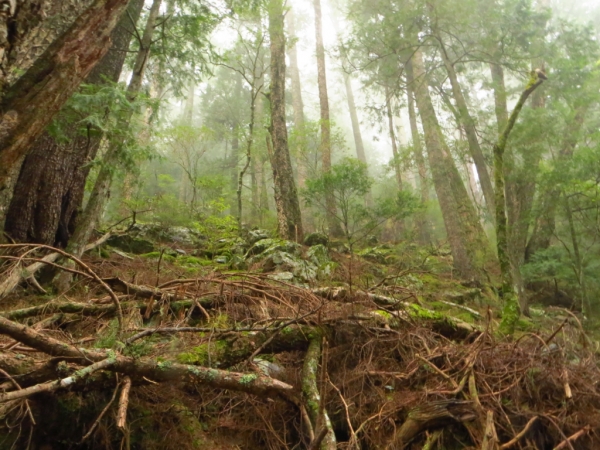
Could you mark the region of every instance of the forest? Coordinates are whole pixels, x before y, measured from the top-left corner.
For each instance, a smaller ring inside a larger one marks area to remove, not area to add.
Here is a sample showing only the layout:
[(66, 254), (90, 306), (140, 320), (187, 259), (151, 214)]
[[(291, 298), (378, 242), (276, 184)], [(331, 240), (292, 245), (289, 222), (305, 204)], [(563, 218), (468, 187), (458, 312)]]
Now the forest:
[(591, 450), (600, 448), (600, 3), (596, 1), (537, 0), (0, 0), (0, 450), (117, 449), (194, 449)]

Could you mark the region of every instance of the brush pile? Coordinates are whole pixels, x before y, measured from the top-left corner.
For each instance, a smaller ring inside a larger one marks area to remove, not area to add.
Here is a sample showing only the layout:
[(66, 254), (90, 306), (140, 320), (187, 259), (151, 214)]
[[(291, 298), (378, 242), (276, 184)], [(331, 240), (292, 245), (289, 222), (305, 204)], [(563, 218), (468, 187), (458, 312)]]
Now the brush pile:
[[(477, 324), (470, 324), (431, 310), (404, 289), (364, 291), (345, 287), (301, 287), (254, 273), (210, 271), (209, 267), (191, 277), (166, 263), (160, 269), (139, 260), (115, 257), (105, 259), (89, 257), (70, 268), (79, 278), (72, 291), (55, 298), (48, 294), (32, 295), (18, 289), (7, 290), (0, 307), (0, 448), (89, 448), (190, 449), (196, 448), (293, 449), (316, 448), (465, 449), (600, 449), (600, 372), (594, 346), (575, 315), (569, 313), (543, 332), (527, 332), (512, 340), (499, 338), (491, 312), (484, 313)], [(8, 279), (29, 280), (33, 289), (43, 289), (23, 269), (42, 260), (56, 268), (64, 263), (46, 258), (56, 249), (14, 245), (1, 247), (0, 284)]]

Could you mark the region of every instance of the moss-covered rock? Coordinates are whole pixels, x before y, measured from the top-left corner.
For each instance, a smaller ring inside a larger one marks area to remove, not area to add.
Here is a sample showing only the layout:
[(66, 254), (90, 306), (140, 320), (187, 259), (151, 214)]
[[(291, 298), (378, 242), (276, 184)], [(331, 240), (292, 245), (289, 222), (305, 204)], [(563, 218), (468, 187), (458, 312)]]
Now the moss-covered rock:
[(108, 239), (107, 244), (113, 247), (128, 253), (137, 254), (146, 254), (155, 251), (156, 247), (152, 241), (142, 238), (135, 237), (129, 234), (117, 235), (112, 236)]
[(280, 239), (262, 239), (254, 244), (247, 252), (246, 257), (258, 255), (267, 256), (278, 251), (288, 253), (294, 255), (298, 255), (300, 251), (300, 245), (294, 242)]
[(304, 241), (303, 240), (304, 245), (311, 247), (317, 245), (327, 246), (329, 242), (329, 239), (327, 235), (320, 233), (310, 233), (305, 236)]

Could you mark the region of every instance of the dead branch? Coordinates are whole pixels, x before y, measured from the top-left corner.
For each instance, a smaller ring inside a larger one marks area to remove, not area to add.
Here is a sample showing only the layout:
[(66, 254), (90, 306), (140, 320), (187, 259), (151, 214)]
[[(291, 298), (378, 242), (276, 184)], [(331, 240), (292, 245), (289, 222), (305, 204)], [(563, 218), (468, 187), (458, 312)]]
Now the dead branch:
[(129, 401), (129, 394), (131, 387), (132, 382), (130, 377), (126, 376), (123, 381), (121, 395), (119, 400), (119, 404), (116, 423), (118, 428), (121, 430), (125, 430), (126, 422), (127, 412)]

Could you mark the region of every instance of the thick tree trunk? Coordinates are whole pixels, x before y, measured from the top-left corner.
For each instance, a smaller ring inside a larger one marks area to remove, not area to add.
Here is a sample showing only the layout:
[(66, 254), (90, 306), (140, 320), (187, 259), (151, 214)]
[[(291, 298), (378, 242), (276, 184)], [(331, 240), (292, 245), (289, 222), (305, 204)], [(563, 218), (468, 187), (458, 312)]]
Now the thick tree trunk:
[(448, 57), (446, 49), (440, 37), (438, 38), (440, 45), (440, 52), (451, 83), (453, 94), (458, 111), (458, 116), (466, 134), (469, 147), (470, 153), (475, 165), (488, 210), (492, 215), (494, 212), (494, 192), (484, 156), (478, 140), (475, 122), (470, 114), (453, 64)]
[[(407, 82), (407, 103), (413, 148), (413, 152), (417, 166), (419, 177), (419, 184), (421, 203), (424, 208), (426, 208), (429, 202), (429, 181), (427, 177), (427, 171), (422, 146), (420, 134), (418, 129), (416, 112), (415, 111), (413, 85)], [(416, 220), (416, 224), (419, 231), (419, 241), (424, 244), (429, 244), (432, 238), (431, 225), (427, 218), (425, 209), (424, 211), (417, 213)]]
[[(322, 33), (322, 17), (320, 0), (313, 0), (315, 16), (316, 55), (317, 59), (318, 83), (320, 110), (321, 138), (320, 148), (323, 174), (331, 170), (331, 127), (329, 106), (326, 75), (325, 54)], [(326, 216), (328, 228), (330, 233), (335, 236), (339, 236), (343, 235), (342, 229), (336, 217), (336, 203), (332, 193), (326, 193), (325, 199), (326, 207)]]
[[(99, 147), (101, 139), (101, 132), (90, 127), (84, 136), (76, 123), (67, 131), (69, 142), (58, 142), (46, 131), (38, 139), (24, 161), (8, 211), (4, 230), (14, 239), (21, 242), (32, 242), (65, 247), (76, 225), (76, 219), (83, 199), (85, 183), (89, 170), (86, 164), (93, 160)], [(100, 85), (107, 79), (113, 82), (118, 81), (133, 32), (132, 20), (136, 21), (140, 14), (143, 4), (143, 0), (133, 0), (111, 35), (112, 47), (86, 78), (85, 83)]]
[(33, 65), (14, 85), (9, 88), (2, 100), (2, 115), (0, 119), (0, 193), (11, 187), (11, 177), (22, 158), (64, 104), (110, 47), (110, 35), (128, 4), (128, 0), (96, 0), (75, 22), (68, 30), (52, 43)]
[[(296, 41), (288, 49), (292, 99), (292, 105), (295, 130), (297, 134), (297, 145), (295, 149), (298, 184), (299, 188), (304, 188), (306, 177), (306, 165), (302, 155), (305, 150), (304, 107), (302, 96), (300, 75), (299, 70)], [(287, 21), (290, 39), (297, 39), (295, 27), (295, 17), (293, 13), (293, 9), (290, 9), (287, 14)]]
[(434, 184), (440, 205), (454, 261), (454, 266), (464, 278), (483, 279), (482, 269), (491, 259), (489, 244), (463, 182), (457, 169), (450, 151), (443, 138), (429, 92), (421, 52), (416, 51), (407, 67), (407, 76), (409, 85), (414, 82), (414, 89), (416, 100), (424, 130), (428, 157)]
[(303, 233), (300, 208), (289, 152), (285, 108), (285, 45), (283, 0), (269, 0), (269, 25), (271, 60), (271, 83), (270, 90), (271, 112), (270, 141), (267, 135), (268, 143), (272, 142), (272, 149), (270, 156), (273, 173), (273, 177), (278, 223), (278, 234), (285, 239), (302, 241)]

